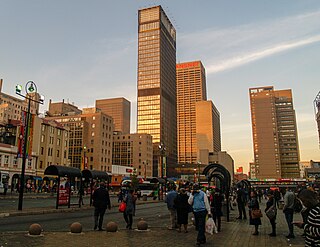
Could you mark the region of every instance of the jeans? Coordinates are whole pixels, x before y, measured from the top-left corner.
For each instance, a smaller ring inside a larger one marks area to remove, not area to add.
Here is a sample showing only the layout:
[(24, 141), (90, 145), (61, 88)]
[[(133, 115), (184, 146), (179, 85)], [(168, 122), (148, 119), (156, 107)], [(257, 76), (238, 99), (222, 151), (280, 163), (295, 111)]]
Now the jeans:
[(240, 202), (240, 204), (238, 201), (238, 208), (239, 214), (239, 218), (242, 219), (242, 216), (245, 220), (247, 218), (246, 213), (245, 207), (244, 203)]
[(133, 214), (131, 214), (124, 212), (123, 215), (125, 220), (127, 224), (127, 228), (132, 229), (133, 219)]
[(205, 243), (206, 241), (205, 231), (205, 227), (207, 211), (205, 209), (204, 211), (196, 212), (194, 212), (196, 228), (198, 231), (197, 242), (200, 243)]
[(292, 225), (293, 220), (293, 216), (294, 212), (293, 209), (288, 208), (284, 210), (285, 218), (287, 222), (289, 230), (289, 235), (294, 235), (293, 230), (293, 223)]
[(95, 230), (98, 226), (100, 230), (101, 228), (102, 230), (103, 219), (106, 209), (107, 208), (101, 208), (95, 207), (94, 214), (94, 218)]
[(171, 224), (170, 228), (176, 228), (177, 226), (177, 214), (176, 209), (168, 209), (170, 213), (170, 224)]
[(276, 217), (269, 219), (270, 223), (272, 227), (272, 233), (275, 234), (276, 234)]

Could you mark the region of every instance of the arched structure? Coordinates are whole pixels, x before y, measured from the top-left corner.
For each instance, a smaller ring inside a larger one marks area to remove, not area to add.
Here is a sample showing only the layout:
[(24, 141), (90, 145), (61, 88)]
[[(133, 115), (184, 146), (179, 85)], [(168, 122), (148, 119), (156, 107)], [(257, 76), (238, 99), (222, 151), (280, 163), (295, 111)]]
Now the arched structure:
[(208, 185), (213, 179), (218, 179), (220, 182), (220, 188), (221, 193), (225, 194), (226, 199), (227, 203), (227, 220), (229, 223), (229, 197), (230, 191), (231, 177), (229, 172), (225, 167), (220, 164), (214, 163), (216, 164), (210, 164), (204, 168), (203, 173), (206, 177), (208, 181)]

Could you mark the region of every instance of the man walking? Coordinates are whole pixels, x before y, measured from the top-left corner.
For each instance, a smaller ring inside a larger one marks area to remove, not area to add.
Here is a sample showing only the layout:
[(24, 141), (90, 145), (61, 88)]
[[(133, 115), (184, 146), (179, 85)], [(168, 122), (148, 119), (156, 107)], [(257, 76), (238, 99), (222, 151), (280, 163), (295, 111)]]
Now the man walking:
[(166, 197), (165, 202), (166, 204), (167, 202), (167, 207), (170, 213), (170, 222), (171, 226), (168, 226), (168, 229), (171, 230), (177, 228), (177, 214), (176, 209), (174, 205), (174, 201), (178, 194), (175, 189), (175, 186), (172, 186)]
[(206, 217), (208, 213), (210, 218), (211, 217), (211, 213), (210, 206), (208, 199), (208, 198), (204, 192), (200, 190), (199, 185), (195, 184), (193, 188), (192, 194), (190, 196), (188, 200), (188, 204), (192, 205), (195, 219), (196, 230), (198, 231), (197, 240), (197, 241), (196, 245), (199, 246), (206, 243), (205, 229)]
[(283, 211), (285, 215), (285, 219), (286, 219), (289, 230), (289, 234), (285, 237), (289, 238), (293, 238), (295, 237), (293, 231), (293, 226), (292, 221), (293, 223), (294, 205), (295, 196), (294, 194), (288, 187), (284, 196), (284, 206)]
[(236, 198), (237, 204), (238, 206), (239, 216), (236, 218), (241, 220), (243, 217), (243, 219), (247, 219), (245, 207), (247, 201), (246, 196), (246, 194), (244, 190), (241, 185), (238, 185), (238, 188), (236, 192), (237, 197)]
[(99, 231), (103, 231), (102, 225), (103, 223), (103, 219), (105, 212), (108, 207), (109, 211), (111, 208), (111, 206), (109, 194), (106, 188), (106, 186), (104, 182), (100, 182), (100, 187), (94, 191), (93, 196), (93, 206), (95, 207), (94, 212), (94, 229), (95, 231), (98, 227), (99, 229)]

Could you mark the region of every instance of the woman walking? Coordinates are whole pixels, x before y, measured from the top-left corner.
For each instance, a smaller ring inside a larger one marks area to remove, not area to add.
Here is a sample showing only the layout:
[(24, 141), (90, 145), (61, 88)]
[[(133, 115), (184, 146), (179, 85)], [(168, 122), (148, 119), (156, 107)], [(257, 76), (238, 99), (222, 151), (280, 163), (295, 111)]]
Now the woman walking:
[[(274, 194), (274, 193), (271, 189), (267, 194), (268, 200), (266, 204), (266, 208), (265, 211), (272, 227), (272, 232), (268, 235), (271, 237), (275, 237), (276, 235), (276, 225), (277, 207), (276, 200)], [(267, 212), (270, 210), (274, 210), (275, 214), (274, 215), (268, 214), (270, 215), (269, 217)]]
[(222, 209), (223, 196), (220, 193), (220, 189), (218, 188), (216, 188), (214, 193), (211, 198), (212, 198), (210, 203), (212, 216), (214, 221), (217, 226), (217, 229), (219, 233), (221, 230), (221, 223)]
[(259, 203), (257, 197), (257, 193), (254, 191), (252, 191), (251, 194), (251, 198), (248, 204), (249, 209), (249, 213), (250, 219), (249, 221), (250, 225), (254, 225), (255, 226), (255, 230), (253, 234), (254, 235), (258, 235), (259, 233), (258, 229), (261, 224), (261, 221), (260, 217), (253, 217), (253, 211), (259, 209)]
[(188, 196), (185, 189), (183, 188), (181, 188), (178, 195), (177, 196), (174, 201), (174, 205), (176, 209), (177, 213), (177, 220), (178, 228), (178, 232), (181, 232), (181, 226), (184, 225), (184, 232), (186, 233), (188, 232), (187, 228), (188, 224), (188, 214), (190, 211), (191, 206), (189, 205), (188, 200), (189, 197)]
[(124, 200), (124, 201), (126, 204), (126, 208), (123, 214), (125, 220), (127, 224), (126, 227), (128, 229), (132, 229), (133, 219), (133, 215), (134, 215), (136, 199), (137, 199), (133, 192), (132, 188), (126, 196)]

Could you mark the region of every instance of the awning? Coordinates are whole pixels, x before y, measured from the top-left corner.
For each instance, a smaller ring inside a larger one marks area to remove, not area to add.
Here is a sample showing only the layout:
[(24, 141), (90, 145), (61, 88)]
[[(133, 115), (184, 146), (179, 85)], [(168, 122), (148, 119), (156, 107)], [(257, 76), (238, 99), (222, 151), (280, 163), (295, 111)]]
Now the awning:
[(62, 177), (68, 176), (66, 177), (81, 177), (81, 173), (80, 169), (72, 167), (63, 166), (55, 165), (51, 165), (47, 167), (44, 173), (46, 175), (54, 175)]
[(109, 181), (109, 176), (107, 172), (92, 170), (84, 169), (86, 170), (82, 170), (82, 177), (87, 178), (99, 179), (103, 179)]

